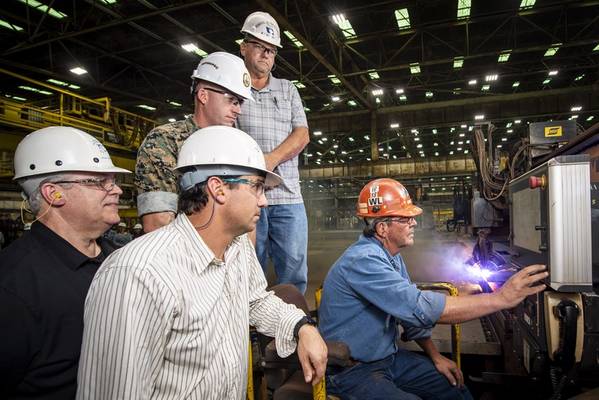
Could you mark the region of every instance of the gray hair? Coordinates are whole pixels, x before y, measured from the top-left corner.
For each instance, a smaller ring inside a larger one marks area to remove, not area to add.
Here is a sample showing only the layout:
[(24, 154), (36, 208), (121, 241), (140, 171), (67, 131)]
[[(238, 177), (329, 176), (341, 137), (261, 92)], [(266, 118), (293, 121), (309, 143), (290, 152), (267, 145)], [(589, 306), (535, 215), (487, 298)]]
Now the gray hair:
[(37, 216), (40, 212), (43, 200), (43, 197), (40, 190), (43, 184), (57, 182), (65, 180), (69, 180), (70, 176), (71, 175), (62, 173), (60, 174), (48, 174), (24, 178), (18, 181), (19, 185), (23, 188), (22, 197), (28, 202), (31, 213)]
[(364, 218), (365, 226), (363, 230), (363, 232), (364, 236), (368, 237), (372, 237), (375, 235), (376, 231), (376, 225), (381, 222), (386, 222), (388, 218), (382, 218), (380, 217), (376, 218), (372, 218), (366, 217), (368, 218)]

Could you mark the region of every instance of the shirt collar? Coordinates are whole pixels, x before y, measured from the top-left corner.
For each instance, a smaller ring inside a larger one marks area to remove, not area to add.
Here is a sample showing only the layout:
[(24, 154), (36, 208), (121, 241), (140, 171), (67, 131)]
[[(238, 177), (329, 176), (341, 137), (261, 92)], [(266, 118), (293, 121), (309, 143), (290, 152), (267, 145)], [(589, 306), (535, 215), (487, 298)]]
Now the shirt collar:
[(50, 251), (69, 268), (73, 270), (77, 270), (85, 265), (89, 262), (94, 262), (101, 263), (113, 249), (111, 246), (100, 238), (96, 242), (100, 245), (101, 251), (97, 257), (91, 258), (79, 251), (66, 240), (57, 234), (45, 225), (39, 221), (32, 224), (31, 229), (31, 234), (37, 239), (44, 244), (46, 248)]
[(275, 90), (282, 90), (282, 88), (281, 79), (276, 78), (271, 74), (270, 73), (269, 76), (268, 82), (266, 86), (262, 89), (258, 90), (252, 87), (252, 91), (260, 93), (265, 92), (269, 92)]
[(226, 266), (232, 260), (236, 257), (240, 250), (241, 241), (239, 237), (234, 238), (225, 251), (225, 258), (224, 262), (216, 257), (212, 250), (208, 247), (189, 219), (184, 213), (180, 213), (174, 221), (174, 226), (194, 244), (193, 249), (195, 252), (197, 257), (199, 272), (200, 273), (211, 264), (222, 266)]

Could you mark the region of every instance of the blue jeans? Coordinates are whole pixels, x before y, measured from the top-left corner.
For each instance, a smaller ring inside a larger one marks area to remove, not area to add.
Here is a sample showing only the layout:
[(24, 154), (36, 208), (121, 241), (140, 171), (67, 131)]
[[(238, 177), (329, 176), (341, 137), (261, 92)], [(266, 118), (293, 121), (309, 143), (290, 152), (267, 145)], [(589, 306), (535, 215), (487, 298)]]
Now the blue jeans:
[(345, 400), (391, 400), (395, 399), (408, 400), (428, 399), (433, 400), (439, 399), (472, 400), (472, 396), (466, 387), (458, 388), (451, 385), (446, 378), (437, 371), (430, 359), (424, 356), (404, 350), (399, 350), (398, 352), (382, 360), (370, 363), (359, 363), (354, 366), (332, 375), (327, 371), (326, 389), (328, 393), (338, 396)]
[(262, 209), (260, 218), (257, 225), (256, 246), (257, 257), (266, 275), (269, 257), (272, 258), (277, 279), (276, 284), (294, 284), (302, 294), (306, 292), (307, 280), (307, 219), (304, 204), (273, 205)]

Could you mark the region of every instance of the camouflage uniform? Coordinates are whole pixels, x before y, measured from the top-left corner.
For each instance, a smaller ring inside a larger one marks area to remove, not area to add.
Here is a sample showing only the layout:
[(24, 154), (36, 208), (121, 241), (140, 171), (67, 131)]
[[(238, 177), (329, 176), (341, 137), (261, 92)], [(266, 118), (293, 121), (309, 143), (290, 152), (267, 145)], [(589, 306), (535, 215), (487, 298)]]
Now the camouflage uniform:
[(194, 132), (199, 129), (194, 122), (191, 116), (186, 119), (159, 126), (153, 129), (146, 137), (138, 150), (135, 173), (135, 184), (138, 190), (137, 205), (139, 216), (156, 212), (177, 212), (178, 191), (177, 176), (174, 171), (179, 151), (184, 141)]

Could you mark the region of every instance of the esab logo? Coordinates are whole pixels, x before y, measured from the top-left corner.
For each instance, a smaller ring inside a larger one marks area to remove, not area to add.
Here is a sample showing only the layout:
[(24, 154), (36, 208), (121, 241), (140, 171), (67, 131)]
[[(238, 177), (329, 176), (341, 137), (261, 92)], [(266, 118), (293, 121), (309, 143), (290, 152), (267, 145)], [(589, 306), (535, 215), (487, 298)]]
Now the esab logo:
[(560, 126), (548, 126), (544, 128), (544, 131), (545, 137), (558, 137), (562, 136), (562, 127)]

